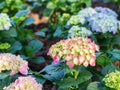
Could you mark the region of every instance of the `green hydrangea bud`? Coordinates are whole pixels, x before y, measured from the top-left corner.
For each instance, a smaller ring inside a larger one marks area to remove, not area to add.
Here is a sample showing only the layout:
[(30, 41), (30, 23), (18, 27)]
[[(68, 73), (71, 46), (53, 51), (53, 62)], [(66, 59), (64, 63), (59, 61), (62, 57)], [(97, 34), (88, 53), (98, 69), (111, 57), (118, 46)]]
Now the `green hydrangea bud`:
[(0, 45), (0, 50), (6, 49), (10, 48), (10, 44), (8, 43), (3, 43), (1, 44)]
[(114, 71), (116, 72), (112, 72), (106, 75), (103, 80), (105, 83), (105, 85), (111, 88), (118, 90), (120, 90), (120, 71)]

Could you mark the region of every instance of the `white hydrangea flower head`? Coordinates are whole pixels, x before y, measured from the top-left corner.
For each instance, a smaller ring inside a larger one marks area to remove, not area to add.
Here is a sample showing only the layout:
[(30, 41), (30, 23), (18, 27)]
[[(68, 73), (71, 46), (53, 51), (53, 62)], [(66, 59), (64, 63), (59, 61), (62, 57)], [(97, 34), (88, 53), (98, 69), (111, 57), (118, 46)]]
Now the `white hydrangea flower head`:
[(87, 21), (87, 18), (91, 17), (92, 15), (98, 13), (95, 11), (96, 10), (90, 7), (88, 8), (86, 8), (79, 11), (78, 15), (81, 16), (83, 16)]
[(9, 28), (13, 25), (11, 25), (9, 16), (5, 13), (0, 13), (0, 30), (9, 30)]
[(73, 26), (72, 26), (68, 32), (68, 34), (69, 32), (68, 37), (77, 37), (75, 36), (80, 37), (87, 37), (92, 35), (92, 32), (85, 27)]

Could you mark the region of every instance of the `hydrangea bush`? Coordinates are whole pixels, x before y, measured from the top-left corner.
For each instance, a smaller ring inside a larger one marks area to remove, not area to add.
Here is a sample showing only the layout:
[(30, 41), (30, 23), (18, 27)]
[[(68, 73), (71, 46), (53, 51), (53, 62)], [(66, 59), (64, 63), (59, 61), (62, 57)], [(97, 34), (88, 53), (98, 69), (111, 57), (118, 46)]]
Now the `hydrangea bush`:
[(31, 77), (33, 76), (22, 77), (23, 76), (19, 77), (19, 78), (15, 80), (16, 81), (12, 83), (8, 86), (3, 88), (3, 90), (42, 90), (42, 85), (37, 83), (35, 79), (36, 78)]
[(114, 72), (109, 73), (104, 77), (103, 81), (104, 81), (106, 86), (116, 90), (120, 90), (120, 71), (116, 71)]
[(0, 54), (0, 72), (2, 72), (6, 70), (11, 70), (11, 71), (10, 75), (14, 75), (19, 72), (24, 75), (27, 75), (28, 73), (28, 62), (22, 59), (19, 55), (17, 56), (10, 53), (4, 53)]
[(48, 53), (53, 59), (55, 64), (58, 64), (61, 59), (62, 59), (66, 60), (66, 64), (70, 67), (68, 68), (73, 68), (75, 64), (76, 65), (80, 65), (83, 64), (86, 68), (89, 64), (91, 66), (95, 66), (96, 63), (95, 62), (96, 58), (95, 53), (95, 51), (99, 51), (99, 46), (95, 44), (95, 43), (91, 41), (92, 40), (88, 38), (76, 37), (75, 38), (71, 38), (70, 40), (70, 38), (66, 40), (62, 40), (51, 46), (51, 47)]

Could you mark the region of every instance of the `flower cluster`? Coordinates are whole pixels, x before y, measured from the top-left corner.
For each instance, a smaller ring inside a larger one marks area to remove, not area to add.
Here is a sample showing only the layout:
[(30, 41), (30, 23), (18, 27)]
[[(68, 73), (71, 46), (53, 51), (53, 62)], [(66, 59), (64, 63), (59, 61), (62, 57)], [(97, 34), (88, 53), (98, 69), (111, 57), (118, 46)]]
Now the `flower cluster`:
[(25, 77), (20, 77), (13, 83), (11, 83), (8, 87), (4, 87), (4, 89), (2, 90), (42, 90), (42, 85), (37, 83), (35, 79), (33, 77), (29, 76)]
[(117, 27), (118, 22), (116, 18), (112, 16), (108, 16), (108, 15), (101, 13), (97, 13), (99, 14), (95, 14), (90, 18), (89, 19), (89, 24), (91, 27), (93, 32), (94, 31), (104, 33), (108, 32), (112, 32), (114, 35), (117, 31), (118, 25)]
[(92, 35), (92, 32), (85, 27), (73, 26), (72, 26), (69, 31), (68, 34), (69, 32), (68, 37), (77, 37), (75, 36), (82, 37), (87, 37)]
[(111, 88), (113, 88), (117, 90), (119, 90), (120, 88), (120, 72), (118, 71), (114, 71), (116, 72), (112, 72), (106, 75), (103, 80), (105, 83), (105, 85)]
[(97, 13), (98, 12), (94, 11), (96, 10), (90, 7), (88, 8), (86, 8), (79, 11), (78, 15), (84, 17), (86, 20), (93, 15)]
[(9, 16), (5, 13), (0, 13), (0, 30), (9, 30), (9, 29), (11, 25)]
[[(79, 28), (82, 28), (87, 26), (87, 28), (91, 29), (88, 31), (92, 32), (91, 31), (93, 32), (104, 33), (110, 32), (114, 34), (116, 33), (118, 28), (119, 28), (119, 21), (117, 20), (117, 16), (118, 16), (114, 11), (108, 8), (102, 7), (96, 7), (95, 9), (93, 8), (86, 8), (79, 11), (78, 15), (70, 16), (72, 17), (68, 20), (67, 24), (72, 25), (70, 26), (77, 25), (79, 25)], [(71, 36), (70, 35), (78, 36), (82, 36), (74, 33), (76, 33), (76, 28), (75, 28), (76, 26), (73, 28), (72, 26), (71, 30), (70, 28), (68, 32), (70, 32), (68, 36), (73, 37)], [(81, 29), (80, 29), (78, 30), (77, 31), (77, 32), (81, 32)], [(85, 31), (87, 36), (88, 32), (86, 32), (86, 29), (85, 29), (83, 30), (85, 30), (84, 33)], [(75, 30), (73, 30), (74, 28)]]
[(95, 10), (99, 13), (108, 14), (106, 15), (117, 17), (118, 16), (117, 13), (110, 9), (105, 7), (96, 7)]
[(4, 54), (0, 54), (0, 72), (7, 70), (11, 70), (10, 76), (11, 75), (13, 75), (19, 72), (22, 74), (27, 75), (28, 73), (28, 62), (24, 60), (19, 56), (16, 56), (9, 53), (2, 53)]
[(90, 40), (92, 39), (80, 37), (75, 37), (71, 39), (70, 38), (66, 40), (60, 40), (62, 41), (55, 43), (57, 44), (52, 45), (48, 53), (48, 55), (50, 55), (53, 59), (55, 64), (59, 63), (60, 59), (64, 59), (66, 60), (66, 64), (70, 67), (68, 68), (73, 68), (75, 64), (76, 65), (80, 65), (82, 64), (86, 67), (90, 64), (91, 66), (95, 66), (95, 59), (96, 61), (95, 51), (99, 51), (99, 46), (95, 44), (95, 43)]
[(80, 23), (83, 24), (85, 23), (85, 20), (83, 16), (74, 15), (72, 16), (71, 17), (67, 23), (67, 25), (76, 25)]

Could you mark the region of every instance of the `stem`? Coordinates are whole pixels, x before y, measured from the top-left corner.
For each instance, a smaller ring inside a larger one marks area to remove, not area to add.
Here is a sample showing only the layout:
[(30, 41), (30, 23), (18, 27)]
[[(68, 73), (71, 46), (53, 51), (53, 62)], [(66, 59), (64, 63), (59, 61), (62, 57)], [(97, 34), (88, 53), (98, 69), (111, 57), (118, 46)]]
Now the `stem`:
[(76, 71), (74, 73), (74, 78), (77, 79), (79, 73), (80, 72)]

